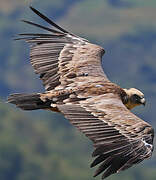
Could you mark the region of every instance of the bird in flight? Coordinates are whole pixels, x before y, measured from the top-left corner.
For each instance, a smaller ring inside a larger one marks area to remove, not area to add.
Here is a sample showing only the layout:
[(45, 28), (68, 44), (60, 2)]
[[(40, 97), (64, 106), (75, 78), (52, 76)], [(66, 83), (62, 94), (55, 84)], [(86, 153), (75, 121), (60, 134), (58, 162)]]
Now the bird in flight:
[(145, 105), (145, 101), (144, 94), (140, 91), (134, 88), (124, 89), (113, 83), (106, 76), (101, 65), (102, 57), (105, 51), (102, 47), (91, 43), (87, 40), (76, 35), (64, 29), (56, 24), (51, 20), (37, 10), (32, 7), (29, 8), (41, 18), (51, 25), (51, 27), (46, 27), (29, 21), (23, 20), (26, 23), (40, 28), (50, 32), (51, 33), (29, 33), (21, 34), (18, 39), (22, 39), (30, 44), (30, 57), (31, 63), (35, 71), (43, 82), (45, 89), (45, 93), (21, 94), (13, 94), (8, 97), (8, 102), (14, 104), (18, 107), (24, 110), (33, 110), (40, 109), (49, 110), (62, 113), (69, 121), (89, 138), (93, 142), (94, 150), (92, 155), (94, 159), (90, 167), (99, 166), (95, 172), (94, 177), (102, 173), (102, 179), (129, 168), (134, 165), (142, 161), (151, 157), (153, 149), (153, 145), (154, 131), (151, 125), (139, 118), (130, 111), (133, 108), (140, 105)]

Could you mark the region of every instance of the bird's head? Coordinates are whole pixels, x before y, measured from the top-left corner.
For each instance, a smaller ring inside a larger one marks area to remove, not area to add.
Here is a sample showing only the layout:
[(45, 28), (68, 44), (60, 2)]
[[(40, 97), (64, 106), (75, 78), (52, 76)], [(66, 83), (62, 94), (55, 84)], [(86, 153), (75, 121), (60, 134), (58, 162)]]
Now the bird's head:
[(131, 89), (124, 89), (124, 90), (126, 93), (128, 97), (128, 99), (127, 104), (125, 104), (128, 109), (131, 109), (135, 107), (140, 105), (144, 105), (145, 107), (146, 101), (144, 95), (140, 90), (133, 88), (129, 88)]

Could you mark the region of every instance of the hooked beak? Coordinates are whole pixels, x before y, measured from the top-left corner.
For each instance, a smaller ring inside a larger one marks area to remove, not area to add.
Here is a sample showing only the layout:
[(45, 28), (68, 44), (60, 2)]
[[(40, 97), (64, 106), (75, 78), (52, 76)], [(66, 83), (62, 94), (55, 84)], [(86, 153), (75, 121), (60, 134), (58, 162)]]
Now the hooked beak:
[(140, 100), (141, 104), (143, 104), (145, 107), (146, 102), (145, 98), (143, 98)]

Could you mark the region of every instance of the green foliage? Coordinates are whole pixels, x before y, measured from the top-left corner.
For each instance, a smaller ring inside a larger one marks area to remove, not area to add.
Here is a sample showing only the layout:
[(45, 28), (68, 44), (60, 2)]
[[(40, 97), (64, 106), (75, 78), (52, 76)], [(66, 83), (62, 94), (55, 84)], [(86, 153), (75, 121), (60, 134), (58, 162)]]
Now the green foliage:
[[(114, 6), (110, 5), (109, 0), (107, 1), (95, 0), (97, 1), (91, 0), (86, 0), (79, 3), (72, 7), (70, 11), (66, 16), (62, 18), (61, 24), (63, 24), (67, 27), (72, 27), (72, 31), (76, 33), (80, 33), (81, 35), (86, 36), (93, 37), (100, 42), (106, 41), (118, 38), (127, 33), (134, 34), (139, 30), (139, 31), (145, 28), (156, 29), (155, 18), (155, 11), (156, 3), (153, 3), (153, 1), (148, 1), (133, 0), (133, 3), (129, 0), (125, 2), (132, 4), (132, 6), (123, 8), (122, 6)], [(120, 2), (124, 2), (123, 0)], [(143, 5), (144, 2), (144, 7)]]

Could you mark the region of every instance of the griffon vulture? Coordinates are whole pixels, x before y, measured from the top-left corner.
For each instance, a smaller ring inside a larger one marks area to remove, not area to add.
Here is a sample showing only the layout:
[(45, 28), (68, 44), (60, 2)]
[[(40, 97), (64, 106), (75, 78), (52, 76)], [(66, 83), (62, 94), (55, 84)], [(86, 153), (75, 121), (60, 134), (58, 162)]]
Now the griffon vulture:
[(117, 173), (126, 169), (142, 161), (151, 157), (153, 149), (153, 143), (154, 131), (151, 125), (134, 115), (130, 110), (136, 106), (141, 105), (145, 105), (145, 101), (144, 94), (140, 91), (134, 88), (128, 89), (124, 89), (113, 83), (106, 76), (101, 65), (102, 57), (105, 51), (102, 47), (91, 43), (87, 40), (76, 35), (66, 30), (59, 26), (35, 9), (30, 6), (31, 10), (52, 26), (50, 27), (45, 27), (29, 21), (23, 21), (26, 23), (40, 28), (50, 32), (51, 33), (35, 34), (31, 33), (21, 34), (19, 39), (23, 39), (30, 44), (31, 53), (30, 54), (31, 63), (36, 73), (39, 74), (46, 91), (44, 93), (24, 94), (13, 94), (8, 97), (8, 102), (14, 104), (18, 107), (24, 110), (31, 110), (42, 109), (60, 112), (76, 127), (88, 137), (93, 143), (95, 149), (92, 155), (95, 158), (90, 167), (99, 166), (94, 175), (94, 177), (103, 172), (102, 178), (104, 179), (114, 173)]

